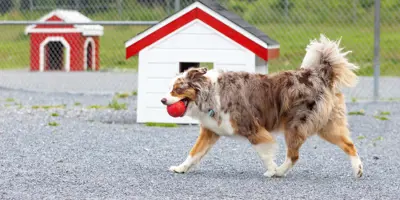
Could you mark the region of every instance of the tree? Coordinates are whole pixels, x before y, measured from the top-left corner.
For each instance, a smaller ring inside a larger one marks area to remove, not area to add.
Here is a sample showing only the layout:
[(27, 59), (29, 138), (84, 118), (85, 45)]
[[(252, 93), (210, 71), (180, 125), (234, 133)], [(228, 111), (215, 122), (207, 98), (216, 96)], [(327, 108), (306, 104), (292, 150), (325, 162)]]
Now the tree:
[(294, 5), (291, 1), (287, 0), (278, 0), (272, 4), (271, 7), (274, 9), (283, 11), (287, 10), (286, 11), (292, 8), (293, 8)]
[(116, 0), (80, 0), (80, 5), (85, 9), (83, 9), (85, 13), (92, 14), (96, 13), (103, 12), (107, 11), (112, 5), (115, 1)]
[(56, 0), (56, 6), (59, 7), (74, 8), (76, 5), (75, 1), (77, 0)]
[(366, 10), (367, 10), (373, 6), (374, 4), (374, 0), (360, 0), (360, 3), (362, 7)]
[(3, 15), (8, 12), (12, 9), (14, 5), (12, 0), (1, 0), (0, 3), (0, 14)]
[[(31, 5), (29, 4), (31, 4), (30, 0), (21, 0), (20, 5), (20, 10), (29, 10), (31, 9)], [(34, 1), (32, 0), (32, 6), (34, 6)]]

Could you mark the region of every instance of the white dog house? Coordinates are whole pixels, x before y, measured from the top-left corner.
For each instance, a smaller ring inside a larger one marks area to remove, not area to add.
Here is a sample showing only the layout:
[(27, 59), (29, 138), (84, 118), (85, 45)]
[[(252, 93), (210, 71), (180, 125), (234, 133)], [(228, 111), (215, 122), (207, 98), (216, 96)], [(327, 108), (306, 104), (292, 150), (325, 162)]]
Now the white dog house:
[(160, 100), (168, 91), (168, 87), (173, 77), (191, 66), (201, 63), (212, 63), (214, 69), (268, 73), (267, 60), (279, 57), (279, 44), (257, 29), (246, 22), (234, 13), (228, 11), (216, 2), (201, 0), (194, 3), (139, 34), (125, 43), (126, 53), (126, 58), (139, 55), (137, 123), (150, 122), (177, 123), (199, 123), (190, 117), (174, 118), (168, 115), (165, 106), (161, 104)]

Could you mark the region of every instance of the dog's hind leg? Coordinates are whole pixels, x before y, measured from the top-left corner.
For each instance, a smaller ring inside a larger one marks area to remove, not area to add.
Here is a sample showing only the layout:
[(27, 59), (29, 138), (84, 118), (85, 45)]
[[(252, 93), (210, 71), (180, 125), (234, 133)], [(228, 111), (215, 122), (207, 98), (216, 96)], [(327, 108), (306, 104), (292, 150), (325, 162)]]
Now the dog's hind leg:
[(262, 160), (264, 164), (268, 171), (264, 173), (264, 176), (268, 177), (272, 177), (276, 172), (276, 168), (277, 166), (274, 160), (275, 158), (277, 146), (276, 142), (272, 135), (264, 128), (260, 127), (258, 132), (254, 134), (247, 136), (248, 139), (251, 143), (254, 149), (255, 149)]
[(345, 118), (337, 118), (333, 121), (330, 121), (319, 133), (318, 135), (329, 142), (338, 146), (350, 157), (351, 162), (354, 174), (356, 178), (360, 178), (363, 174), (363, 166), (361, 160), (358, 155), (357, 150), (354, 144), (349, 136), (349, 131), (347, 127), (345, 122)]
[(200, 134), (196, 141), (196, 142), (189, 153), (189, 154), (185, 161), (178, 166), (172, 166), (171, 165), (170, 170), (177, 173), (185, 173), (189, 171), (193, 166), (197, 165), (200, 161), (217, 141), (219, 139), (219, 135), (216, 134), (208, 129), (201, 127), (200, 132)]
[(305, 135), (300, 133), (294, 129), (289, 129), (284, 132), (285, 139), (286, 145), (286, 153), (287, 155), (285, 160), (283, 164), (278, 167), (276, 171), (277, 171), (276, 176), (285, 176), (288, 171), (293, 167), (298, 160), (299, 158), (299, 150), (306, 139)]

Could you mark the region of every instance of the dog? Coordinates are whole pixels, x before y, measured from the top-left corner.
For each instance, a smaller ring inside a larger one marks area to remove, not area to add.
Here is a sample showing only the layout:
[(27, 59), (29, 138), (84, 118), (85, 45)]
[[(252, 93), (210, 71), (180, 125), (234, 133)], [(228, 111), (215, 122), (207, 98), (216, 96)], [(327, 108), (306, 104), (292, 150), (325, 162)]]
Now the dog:
[[(170, 90), (161, 101), (165, 106), (181, 101), (185, 102), (186, 110), (183, 115), (196, 119), (200, 122), (200, 134), (185, 161), (179, 165), (170, 167), (171, 171), (178, 173), (186, 173), (194, 166), (198, 164), (221, 136), (230, 137), (237, 136), (247, 139), (258, 154), (266, 168), (265, 177), (281, 177), (286, 175), (299, 159), (299, 150), (308, 137), (315, 135), (339, 147), (349, 156), (355, 178), (360, 178), (363, 174), (363, 165), (349, 132), (344, 95), (340, 92), (340, 87), (352, 87), (357, 84), (358, 76), (354, 73), (359, 67), (349, 62), (345, 56), (352, 51), (342, 52), (343, 48), (339, 47), (341, 39), (334, 41), (321, 34), (319, 40), (313, 38), (306, 48), (306, 53), (301, 65), (298, 69), (279, 72), (268, 75), (256, 73), (215, 70), (208, 70), (204, 67), (196, 68), (191, 68), (173, 78), (170, 86)], [(277, 146), (275, 135), (278, 131), (283, 133), (286, 145), (286, 158), (283, 164), (278, 166), (275, 161)]]

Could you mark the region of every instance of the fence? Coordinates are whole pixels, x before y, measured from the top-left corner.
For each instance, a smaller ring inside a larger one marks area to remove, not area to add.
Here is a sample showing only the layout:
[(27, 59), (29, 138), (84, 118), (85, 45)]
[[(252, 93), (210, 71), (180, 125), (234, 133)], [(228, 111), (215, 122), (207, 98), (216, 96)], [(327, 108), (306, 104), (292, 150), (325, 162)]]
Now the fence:
[[(353, 52), (349, 57), (350, 61), (357, 63), (361, 67), (357, 74), (361, 77), (359, 86), (354, 89), (347, 89), (348, 97), (354, 100), (370, 99), (391, 100), (399, 98), (400, 94), (395, 88), (400, 82), (397, 78), (400, 74), (400, 42), (400, 0), (350, 0), (344, 1), (326, 0), (219, 0), (221, 5), (234, 12), (280, 43), (281, 53), (279, 58), (269, 63), (269, 71), (274, 72), (298, 67), (304, 55), (304, 50), (310, 39), (318, 37), (320, 33), (324, 33), (330, 38), (337, 39), (342, 37), (342, 45)], [(193, 2), (188, 0), (17, 0), (0, 0), (0, 69), (29, 68), (32, 64), (30, 60), (30, 47), (34, 42), (30, 43), (29, 36), (24, 32), (27, 26), (37, 22), (37, 20), (55, 9), (70, 9), (78, 11), (95, 22), (93, 23), (82, 21), (80, 25), (90, 29), (99, 24), (104, 26), (104, 34), (91, 41), (86, 42), (79, 38), (67, 48), (71, 50), (71, 66), (81, 66), (88, 70), (96, 68), (99, 63), (101, 70), (126, 69), (137, 69), (137, 58), (125, 59), (125, 53), (124, 42), (150, 26)], [(46, 60), (49, 68), (57, 68), (55, 64), (65, 62), (61, 59), (66, 52), (62, 40), (55, 40), (50, 42), (42, 48), (57, 49), (50, 59)], [(89, 52), (95, 52), (96, 48), (100, 48), (98, 59)], [(78, 51), (87, 52), (81, 56), (75, 55)], [(81, 43), (85, 43), (84, 48), (76, 47)], [(39, 57), (33, 62), (41, 62)]]

